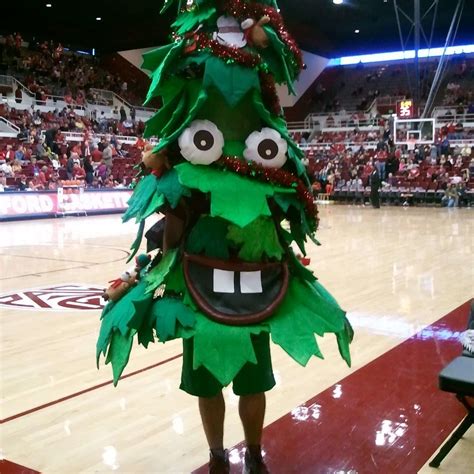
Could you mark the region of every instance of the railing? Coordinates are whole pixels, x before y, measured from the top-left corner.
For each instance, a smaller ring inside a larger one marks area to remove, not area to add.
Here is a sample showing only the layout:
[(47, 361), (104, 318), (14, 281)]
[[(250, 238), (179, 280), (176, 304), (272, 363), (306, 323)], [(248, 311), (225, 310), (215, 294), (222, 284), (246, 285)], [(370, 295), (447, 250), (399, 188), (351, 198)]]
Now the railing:
[(474, 113), (467, 113), (460, 114), (456, 112), (456, 107), (436, 107), (433, 112), (432, 116), (436, 119), (437, 122), (444, 123), (457, 122), (455, 123), (462, 122), (469, 122), (474, 123)]
[[(322, 128), (326, 127), (327, 118), (332, 117), (334, 124), (353, 121), (356, 127), (358, 122), (362, 121), (359, 119), (352, 119), (353, 116), (370, 116), (370, 114), (377, 114), (377, 99), (374, 99), (367, 109), (364, 111), (346, 111), (342, 113), (338, 112), (320, 113), (311, 113), (306, 117), (304, 121), (308, 128), (313, 129), (318, 125)], [(366, 118), (364, 117), (364, 121)]]
[(20, 128), (8, 120), (3, 117), (0, 117), (0, 122), (1, 122), (5, 124), (9, 127), (13, 129), (17, 134), (20, 133)]
[(378, 143), (374, 141), (369, 142), (365, 141), (363, 142), (337, 142), (315, 143), (303, 145), (299, 145), (303, 151), (311, 151), (315, 152), (322, 151), (338, 146), (343, 145), (345, 149), (350, 148), (353, 150), (358, 149), (362, 146), (366, 149), (376, 149)]
[(288, 122), (287, 126), (289, 131), (310, 131), (312, 130), (311, 126), (309, 126), (307, 121), (296, 121), (294, 122)]
[(10, 86), (13, 88), (14, 81), (12, 76), (2, 75), (0, 75), (0, 85), (5, 86)]
[(94, 104), (93, 102), (89, 102), (89, 104), (94, 105), (114, 105), (114, 99), (125, 106), (129, 109), (129, 111), (133, 108), (137, 112), (153, 113), (156, 112), (156, 109), (147, 107), (140, 106), (136, 106), (131, 104), (126, 100), (115, 92), (103, 89), (91, 88), (90, 91), (100, 97), (104, 98), (104, 103), (98, 102), (100, 103)]
[[(84, 133), (80, 132), (60, 132), (66, 141), (72, 141), (79, 142), (84, 141)], [(119, 143), (123, 143), (133, 145), (138, 141), (138, 137), (134, 136), (114, 135), (114, 137)], [(98, 133), (100, 134), (94, 134), (94, 137), (101, 139), (103, 138), (110, 139), (111, 134)], [(146, 141), (150, 143), (154, 144), (158, 142), (158, 140), (152, 138)], [(45, 133), (42, 131), (42, 135)]]

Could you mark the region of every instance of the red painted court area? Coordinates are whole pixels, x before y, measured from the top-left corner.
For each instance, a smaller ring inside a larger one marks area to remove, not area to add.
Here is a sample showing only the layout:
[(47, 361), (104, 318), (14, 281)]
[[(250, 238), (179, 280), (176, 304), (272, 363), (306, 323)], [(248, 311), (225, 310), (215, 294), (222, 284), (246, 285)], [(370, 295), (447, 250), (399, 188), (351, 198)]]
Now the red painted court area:
[[(365, 366), (266, 427), (264, 431), (264, 446), (266, 463), (273, 474), (285, 473), (311, 474), (331, 472), (415, 473), (422, 467), (448, 436), (464, 416), (464, 410), (452, 395), (440, 391), (437, 386), (438, 372), (462, 350), (457, 335), (465, 329), (471, 302), (466, 302), (455, 310)], [(38, 472), (3, 459), (0, 464), (0, 474), (33, 474)], [(242, 442), (231, 450), (232, 472), (242, 472), (244, 446)], [(6, 422), (101, 387), (108, 382), (1, 421)], [(207, 473), (207, 466), (202, 466), (193, 473)], [(175, 359), (178, 355), (144, 370)], [(126, 375), (133, 376), (143, 370)]]
[[(295, 409), (265, 428), (263, 440), (266, 463), (272, 473), (288, 473), (309, 474), (337, 472), (382, 473), (416, 473), (439, 447), (466, 414), (454, 396), (439, 390), (437, 386), (439, 371), (462, 350), (457, 338), (459, 333), (465, 330), (471, 303), (467, 302), (396, 347)], [(242, 472), (244, 445), (239, 443), (230, 454), (233, 472)], [(207, 473), (207, 466), (203, 466), (194, 473)]]

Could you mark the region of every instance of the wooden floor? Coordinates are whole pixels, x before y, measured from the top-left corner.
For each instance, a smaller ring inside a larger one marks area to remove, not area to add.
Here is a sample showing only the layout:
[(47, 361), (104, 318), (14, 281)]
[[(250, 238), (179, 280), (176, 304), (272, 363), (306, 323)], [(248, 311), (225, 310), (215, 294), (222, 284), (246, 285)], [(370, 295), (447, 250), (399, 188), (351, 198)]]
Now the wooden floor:
[[(181, 345), (178, 341), (143, 349), (136, 346), (126, 373), (138, 372), (121, 381), (117, 388), (105, 383), (111, 380), (110, 366), (95, 369), (95, 343), (99, 326), (99, 311), (10, 309), (1, 306), (1, 420), (10, 420), (2, 425), (1, 455), (6, 459), (45, 473), (107, 472), (111, 471), (151, 473), (190, 472), (207, 461), (207, 449), (194, 399), (179, 390)], [(276, 347), (272, 348), (277, 387), (269, 394), (266, 424), (273, 422), (300, 404), (381, 355), (474, 296), (474, 209), (386, 208), (379, 210), (361, 207), (325, 205), (320, 208), (321, 225), (318, 236), (322, 247), (310, 246), (311, 268), (347, 311), (357, 333), (353, 348), (353, 366), (350, 370), (340, 359), (332, 339), (320, 344), (326, 360), (314, 360), (303, 370)], [(135, 226), (120, 223), (120, 216), (110, 216), (4, 223), (0, 223), (0, 291), (2, 295), (19, 293), (24, 290), (78, 284), (102, 287), (124, 271), (128, 247), (134, 238)], [(473, 428), (442, 464), (442, 472), (469, 474), (474, 466), (474, 432)], [(237, 397), (227, 390), (226, 446), (232, 446), (243, 439), (236, 409)], [(421, 472), (437, 472), (425, 466)]]

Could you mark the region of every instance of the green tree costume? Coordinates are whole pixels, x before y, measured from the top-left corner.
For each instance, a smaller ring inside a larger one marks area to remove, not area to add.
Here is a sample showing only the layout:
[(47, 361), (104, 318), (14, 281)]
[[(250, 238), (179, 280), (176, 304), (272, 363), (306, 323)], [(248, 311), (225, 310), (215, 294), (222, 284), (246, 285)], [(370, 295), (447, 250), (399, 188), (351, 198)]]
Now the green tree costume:
[[(350, 365), (349, 345), (352, 339), (352, 329), (339, 305), (297, 258), (290, 247), (294, 241), (304, 255), (307, 237), (314, 241), (318, 220), (302, 160), (303, 154), (289, 134), (276, 94), (275, 83), (287, 85), (289, 89), (303, 66), (300, 52), (284, 26), (275, 1), (226, 0), (222, 1), (198, 0), (185, 2), (166, 0), (163, 10), (177, 5), (179, 14), (173, 25), (172, 43), (144, 54), (143, 68), (152, 71), (152, 81), (146, 101), (160, 97), (163, 105), (147, 123), (145, 136), (160, 138), (154, 152), (166, 151), (170, 165), (164, 173), (143, 172), (122, 220), (135, 219), (139, 226), (138, 237), (132, 245), (133, 256), (139, 248), (146, 218), (157, 212), (180, 214), (182, 208), (193, 209), (192, 218), (186, 220), (185, 236), (181, 245), (162, 254), (143, 270), (139, 282), (118, 301), (108, 303), (102, 314), (102, 323), (97, 348), (97, 363), (102, 353), (112, 365), (115, 384), (127, 364), (134, 340), (146, 347), (156, 340), (163, 342), (178, 338), (194, 338), (194, 369), (204, 367), (223, 385), (229, 384), (244, 365), (256, 362), (251, 336), (263, 332), (270, 333), (272, 341), (280, 346), (298, 363), (305, 365), (313, 355), (323, 358), (314, 335), (335, 334), (341, 356)], [(240, 308), (218, 277), (241, 274)], [(268, 41), (265, 47), (256, 47), (249, 34), (256, 22), (267, 15), (262, 27)], [(214, 275), (217, 299), (201, 283)]]

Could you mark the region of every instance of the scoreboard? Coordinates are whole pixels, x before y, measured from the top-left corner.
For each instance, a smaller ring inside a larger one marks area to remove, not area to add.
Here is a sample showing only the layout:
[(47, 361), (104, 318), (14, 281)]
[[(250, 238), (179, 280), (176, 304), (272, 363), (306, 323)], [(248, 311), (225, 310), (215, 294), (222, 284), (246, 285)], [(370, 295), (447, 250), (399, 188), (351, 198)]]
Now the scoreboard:
[(401, 119), (409, 119), (414, 117), (414, 105), (413, 100), (409, 99), (407, 99), (403, 100), (397, 101), (397, 117)]

